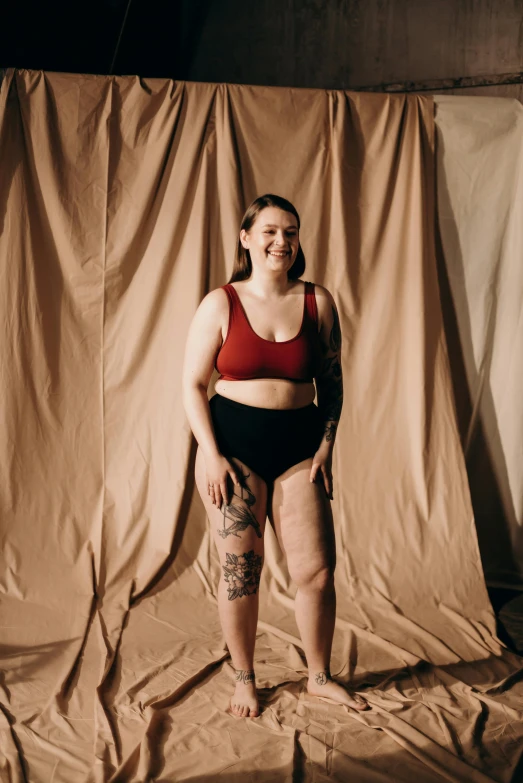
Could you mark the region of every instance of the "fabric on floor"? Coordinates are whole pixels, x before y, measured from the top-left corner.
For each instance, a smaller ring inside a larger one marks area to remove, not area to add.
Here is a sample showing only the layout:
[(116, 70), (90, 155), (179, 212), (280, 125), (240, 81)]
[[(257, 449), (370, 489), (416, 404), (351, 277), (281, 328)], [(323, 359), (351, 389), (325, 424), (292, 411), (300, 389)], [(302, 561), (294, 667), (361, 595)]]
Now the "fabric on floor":
[[(3, 401), (0, 429), (2, 678), (0, 682), (0, 780), (4, 783), (83, 783), (157, 781), (307, 781), (508, 783), (520, 773), (523, 742), (522, 661), (499, 642), (485, 586), (455, 410), (434, 253), (434, 104), (428, 97), (171, 82), (164, 80), (7, 70), (0, 89), (1, 230), (0, 349)], [(217, 616), (216, 591), (220, 570), (193, 477), (195, 445), (182, 405), (180, 380), (187, 327), (204, 294), (228, 280), (239, 223), (248, 202), (266, 191), (289, 197), (300, 210), (307, 279), (326, 285), (336, 298), (343, 331), (344, 407), (334, 454), (334, 510), (338, 550), (337, 583), (338, 614), (331, 670), (366, 693), (374, 711), (360, 714), (313, 699), (305, 691), (306, 668), (293, 614), (294, 591), (272, 531), (267, 529), (256, 667), (263, 711), (258, 719), (245, 722), (226, 713), (232, 675)]]

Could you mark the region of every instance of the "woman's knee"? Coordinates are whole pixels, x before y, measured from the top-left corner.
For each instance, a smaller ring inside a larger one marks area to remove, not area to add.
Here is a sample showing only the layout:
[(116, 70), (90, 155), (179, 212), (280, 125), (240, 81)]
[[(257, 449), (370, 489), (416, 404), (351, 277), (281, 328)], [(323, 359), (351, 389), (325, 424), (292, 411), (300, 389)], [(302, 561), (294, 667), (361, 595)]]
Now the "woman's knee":
[(251, 548), (241, 546), (233, 548), (237, 551), (226, 551), (222, 554), (221, 561), (222, 572), (228, 595), (230, 601), (250, 595), (254, 595), (258, 592), (263, 564), (263, 547), (258, 546)]
[(326, 563), (316, 565), (309, 564), (291, 569), (291, 577), (298, 588), (316, 592), (327, 592), (334, 589), (334, 566)]

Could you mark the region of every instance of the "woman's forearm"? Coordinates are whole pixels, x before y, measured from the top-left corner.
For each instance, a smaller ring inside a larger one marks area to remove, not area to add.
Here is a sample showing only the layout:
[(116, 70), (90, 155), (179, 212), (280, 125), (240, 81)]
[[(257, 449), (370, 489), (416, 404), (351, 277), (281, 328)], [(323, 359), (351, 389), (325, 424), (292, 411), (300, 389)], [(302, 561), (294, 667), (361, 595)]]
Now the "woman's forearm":
[(320, 447), (333, 447), (341, 414), (343, 402), (343, 388), (341, 374), (337, 377), (331, 378), (328, 383), (318, 384), (317, 389), (317, 394), (318, 408), (322, 417), (324, 428), (324, 432)]
[(220, 453), (214, 431), (206, 389), (202, 386), (190, 386), (184, 390), (183, 397), (183, 402), (186, 415), (195, 438), (202, 450), (204, 455), (215, 456)]

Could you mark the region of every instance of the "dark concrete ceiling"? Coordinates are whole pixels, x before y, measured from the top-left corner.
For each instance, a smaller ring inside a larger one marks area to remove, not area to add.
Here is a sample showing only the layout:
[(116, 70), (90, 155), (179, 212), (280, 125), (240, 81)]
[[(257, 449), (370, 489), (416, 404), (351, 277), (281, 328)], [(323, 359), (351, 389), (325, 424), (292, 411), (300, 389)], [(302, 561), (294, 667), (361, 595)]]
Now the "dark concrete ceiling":
[(0, 34), (0, 67), (10, 67), (63, 72), (109, 74), (116, 51), (113, 72), (117, 74), (137, 74), (145, 76), (186, 79), (191, 61), (211, 0), (90, 0), (86, 2), (77, 1), (21, 2), (15, 2), (2, 7)]

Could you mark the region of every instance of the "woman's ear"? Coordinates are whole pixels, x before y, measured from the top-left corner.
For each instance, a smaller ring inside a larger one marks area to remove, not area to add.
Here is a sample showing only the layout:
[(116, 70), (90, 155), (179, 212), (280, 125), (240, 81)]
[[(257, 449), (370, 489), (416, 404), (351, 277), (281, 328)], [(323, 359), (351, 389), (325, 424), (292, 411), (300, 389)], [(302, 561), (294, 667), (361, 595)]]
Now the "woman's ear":
[(240, 232), (240, 239), (242, 246), (246, 249), (248, 249), (249, 245), (248, 239), (248, 235), (244, 228)]

